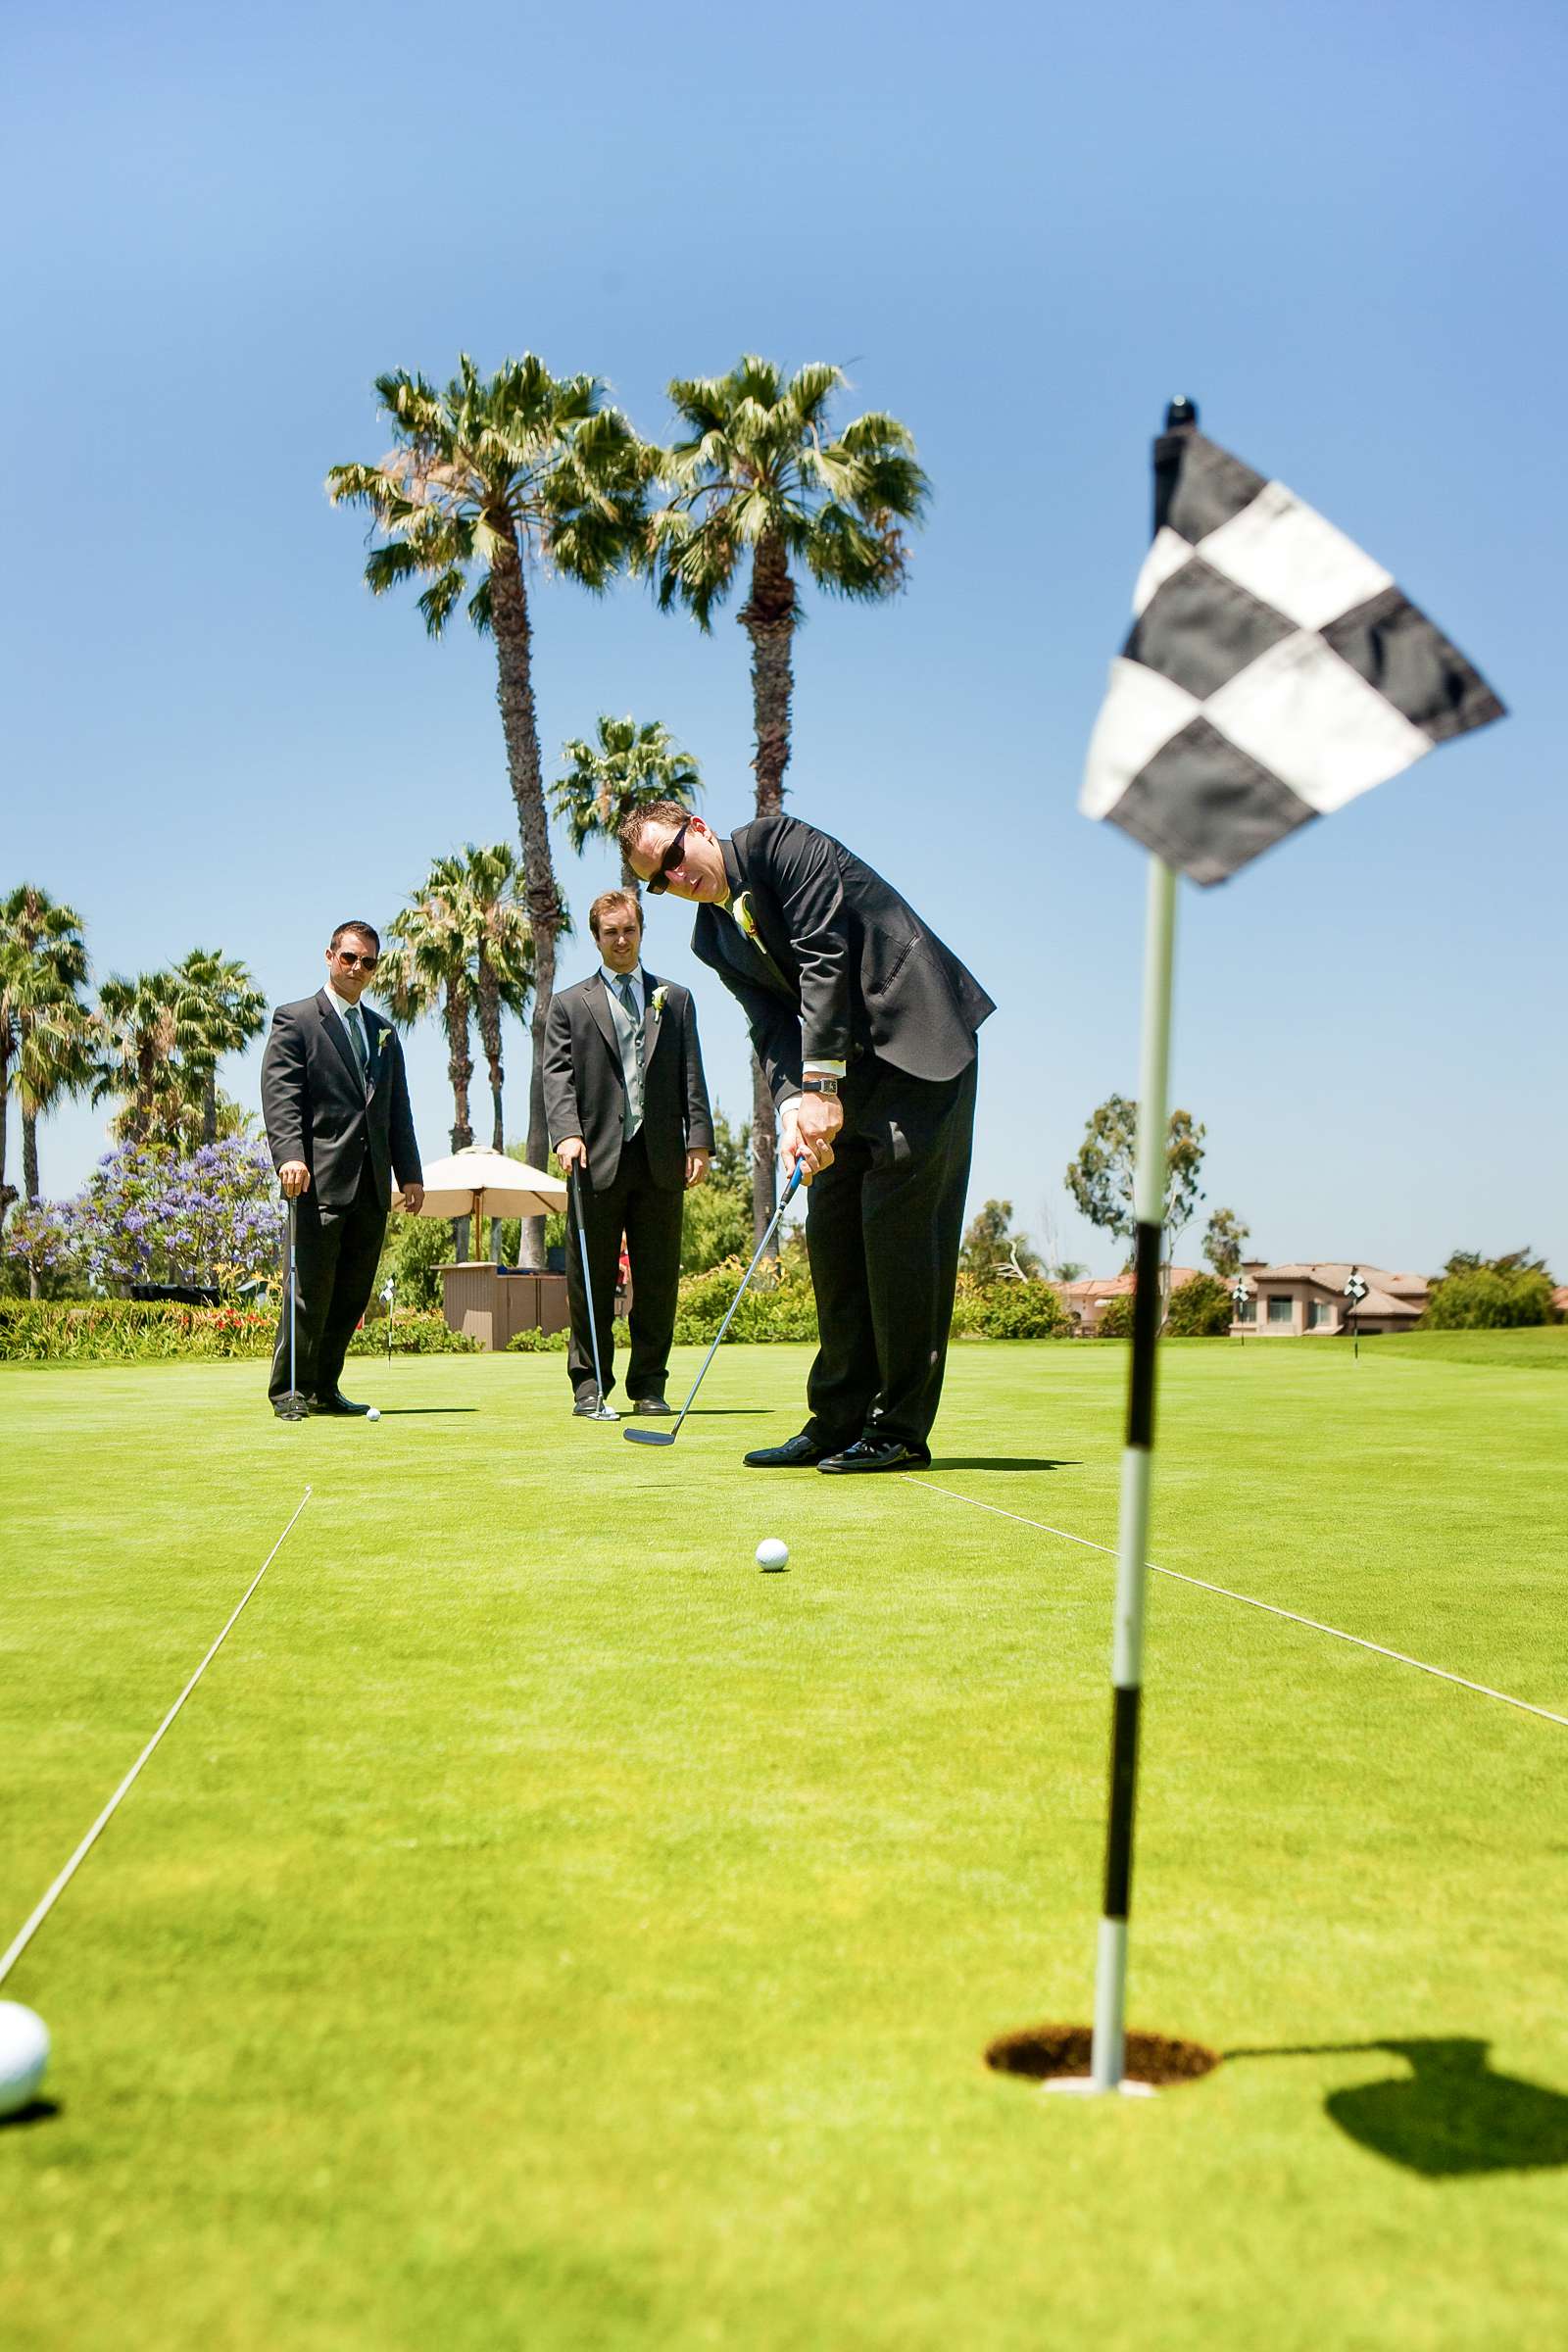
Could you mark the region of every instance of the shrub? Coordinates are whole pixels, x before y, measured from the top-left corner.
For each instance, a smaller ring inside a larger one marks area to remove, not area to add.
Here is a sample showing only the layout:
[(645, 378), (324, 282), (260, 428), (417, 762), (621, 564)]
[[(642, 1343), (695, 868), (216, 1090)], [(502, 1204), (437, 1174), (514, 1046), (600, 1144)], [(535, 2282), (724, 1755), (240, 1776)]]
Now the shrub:
[[(739, 1303), (725, 1336), (727, 1342), (815, 1341), (818, 1336), (815, 1301), (803, 1239), (792, 1236), (781, 1251), (775, 1276), (765, 1283), (760, 1272)], [(710, 1345), (717, 1333), (750, 1259), (735, 1255), (702, 1272), (684, 1277), (680, 1283), (674, 1338), (681, 1345)]]
[(1222, 1280), (1213, 1275), (1198, 1275), (1174, 1289), (1170, 1297), (1166, 1330), (1171, 1337), (1228, 1336), (1233, 1318), (1233, 1304), (1230, 1291)]
[(1071, 1337), (1073, 1324), (1055, 1290), (1044, 1282), (1009, 1280), (998, 1283), (984, 1295), (978, 1327), (985, 1337), (997, 1340), (1030, 1340)]
[(1132, 1337), (1134, 1297), (1132, 1291), (1110, 1297), (1100, 1315), (1094, 1337), (1124, 1339)]
[[(395, 1353), (428, 1355), (481, 1352), (481, 1343), (466, 1333), (449, 1329), (440, 1311), (398, 1311), (392, 1321), (391, 1351)], [(388, 1352), (387, 1321), (384, 1315), (377, 1323), (361, 1327), (350, 1340), (349, 1355), (371, 1356)]]
[(277, 1319), (272, 1311), (221, 1305), (215, 1307), (102, 1299), (86, 1304), (0, 1301), (0, 1359), (18, 1361), (122, 1362), (267, 1356), (271, 1351)]
[(1506, 1328), (1546, 1324), (1552, 1320), (1552, 1292), (1549, 1276), (1538, 1269), (1522, 1269), (1510, 1273), (1483, 1267), (1450, 1275), (1433, 1288), (1421, 1327), (1432, 1329)]
[(507, 1345), (506, 1352), (532, 1353), (565, 1351), (569, 1344), (569, 1334), (565, 1329), (549, 1334), (536, 1327), (518, 1332)]

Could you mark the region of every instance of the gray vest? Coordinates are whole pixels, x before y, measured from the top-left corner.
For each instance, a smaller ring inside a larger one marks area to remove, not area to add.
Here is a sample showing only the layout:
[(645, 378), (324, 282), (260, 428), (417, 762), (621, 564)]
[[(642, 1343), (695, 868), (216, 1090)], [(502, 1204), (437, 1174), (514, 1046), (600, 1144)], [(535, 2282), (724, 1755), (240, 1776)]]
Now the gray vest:
[[(645, 1011), (640, 1010), (635, 1022), (630, 1018), (615, 985), (606, 982), (605, 992), (618, 1046), (624, 1081), (622, 1143), (629, 1143), (641, 1127), (644, 1117)], [(644, 993), (640, 974), (628, 976), (632, 996), (640, 999)]]

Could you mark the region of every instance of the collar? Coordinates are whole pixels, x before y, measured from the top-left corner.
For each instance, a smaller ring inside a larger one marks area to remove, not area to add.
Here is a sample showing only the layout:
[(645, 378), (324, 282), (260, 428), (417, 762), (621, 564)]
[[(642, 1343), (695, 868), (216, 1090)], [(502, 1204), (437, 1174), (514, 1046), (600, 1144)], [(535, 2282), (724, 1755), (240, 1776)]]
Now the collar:
[(719, 843), (728, 888), (727, 898), (722, 902), (715, 903), (716, 910), (733, 914), (733, 902), (742, 889), (744, 880), (733, 840), (729, 838), (721, 838)]
[(621, 975), (613, 972), (602, 962), (599, 975), (607, 989), (618, 992), (622, 983), (629, 982), (637, 993), (646, 995), (643, 967), (640, 962), (629, 972)]
[(346, 1018), (351, 1012), (361, 1011), (363, 1018), (363, 1008), (357, 1004), (352, 1004), (340, 995), (328, 980), (325, 984), (325, 992), (339, 1015)]

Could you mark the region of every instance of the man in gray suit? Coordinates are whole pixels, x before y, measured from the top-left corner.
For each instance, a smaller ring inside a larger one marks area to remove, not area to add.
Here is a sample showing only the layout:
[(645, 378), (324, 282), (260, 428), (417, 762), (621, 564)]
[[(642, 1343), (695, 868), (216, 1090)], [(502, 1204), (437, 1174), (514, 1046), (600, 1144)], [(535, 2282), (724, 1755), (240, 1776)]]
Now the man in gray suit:
[(589, 1416), (600, 1408), (593, 1344), (596, 1332), (607, 1391), (612, 1387), (612, 1306), (622, 1234), (626, 1241), (633, 1286), (627, 1393), (636, 1413), (667, 1413), (664, 1389), (675, 1316), (684, 1191), (707, 1177), (714, 1137), (690, 992), (646, 972), (641, 965), (642, 914), (636, 892), (617, 888), (596, 898), (588, 918), (603, 963), (591, 977), (554, 995), (548, 1016), (544, 1077), (546, 1116), (553, 1147), (583, 1210), (592, 1280), (585, 1286), (575, 1213), (566, 1253), (571, 1333), (567, 1363), (577, 1416)]
[[(387, 1021), (360, 1004), (379, 958), (379, 936), (368, 922), (339, 924), (326, 951), (327, 983), (316, 996), (277, 1007), (262, 1065), (262, 1101), (268, 1142), (285, 1198), (296, 1202), (298, 1290), (294, 1351), (296, 1384), (316, 1415), (360, 1415), (369, 1410), (343, 1396), (338, 1387), (348, 1343), (369, 1300), (396, 1177), (405, 1208), (416, 1213), (423, 1200), (422, 1171), (413, 1123), (401, 1045)], [(277, 1411), (289, 1388), (289, 1298), (285, 1296), (270, 1381), (270, 1395)]]

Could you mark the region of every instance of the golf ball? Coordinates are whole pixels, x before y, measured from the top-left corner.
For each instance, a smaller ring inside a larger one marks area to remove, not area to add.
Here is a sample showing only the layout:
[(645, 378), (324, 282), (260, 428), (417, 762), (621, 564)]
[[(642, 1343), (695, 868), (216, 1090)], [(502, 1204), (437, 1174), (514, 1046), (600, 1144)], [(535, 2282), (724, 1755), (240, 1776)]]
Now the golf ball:
[(13, 2115), (27, 2105), (38, 2089), (50, 2053), (50, 2035), (44, 2023), (32, 2010), (19, 2003), (0, 2001), (0, 2116)]
[(378, 1422), (381, 1416), (379, 1408), (369, 1407), (366, 1418), (372, 1422)]
[(782, 1570), (787, 1564), (790, 1556), (788, 1545), (779, 1539), (767, 1539), (759, 1544), (755, 1556), (758, 1563), (763, 1570)]

